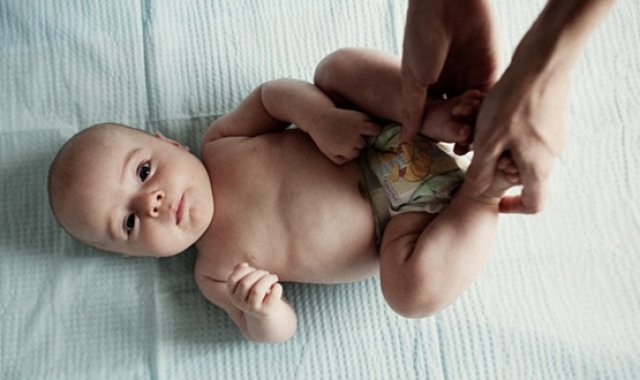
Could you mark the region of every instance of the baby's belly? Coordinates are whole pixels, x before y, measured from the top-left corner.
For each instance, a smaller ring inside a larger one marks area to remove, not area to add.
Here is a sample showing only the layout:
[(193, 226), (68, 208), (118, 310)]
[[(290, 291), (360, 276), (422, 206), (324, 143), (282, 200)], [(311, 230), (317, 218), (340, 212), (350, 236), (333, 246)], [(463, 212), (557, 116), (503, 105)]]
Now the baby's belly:
[(284, 149), (291, 152), (291, 156), (284, 159), (289, 163), (282, 173), (279, 201), (278, 205), (285, 241), (286, 261), (274, 260), (282, 267), (278, 270), (281, 280), (286, 281), (332, 283), (357, 281), (378, 274), (378, 256), (375, 241), (375, 229), (372, 209), (364, 183), (364, 177), (358, 160), (339, 166), (333, 164), (316, 149), (310, 149), (299, 141), (295, 141), (295, 145), (303, 150)]
[(338, 179), (329, 175), (307, 187), (290, 186), (291, 193), (283, 206), (285, 219), (283, 225), (287, 238), (287, 261), (282, 263), (281, 279), (285, 281), (332, 283), (357, 281), (378, 274), (378, 256), (375, 243), (375, 229), (371, 206), (364, 188), (359, 167), (354, 163), (341, 169), (348, 174), (338, 173)]

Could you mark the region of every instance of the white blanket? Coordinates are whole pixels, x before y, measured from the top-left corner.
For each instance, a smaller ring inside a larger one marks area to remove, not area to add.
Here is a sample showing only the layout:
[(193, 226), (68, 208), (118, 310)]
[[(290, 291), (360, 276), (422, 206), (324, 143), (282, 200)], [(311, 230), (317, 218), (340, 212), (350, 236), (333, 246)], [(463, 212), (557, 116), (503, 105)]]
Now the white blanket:
[[(330, 286), (287, 284), (284, 290), (299, 314), (299, 329), (292, 341), (276, 346), (247, 343), (224, 313), (201, 297), (193, 278), (194, 250), (169, 259), (121, 258), (80, 245), (63, 233), (51, 216), (45, 189), (48, 165), (63, 141), (90, 124), (109, 120), (122, 122), (171, 136), (197, 149), (203, 130), (217, 116), (226, 113), (260, 82), (284, 76), (310, 80), (316, 63), (330, 51), (346, 46), (368, 46), (400, 54), (407, 2), (390, 0), (215, 0), (80, 1), (76, 0), (0, 0), (0, 379), (561, 379), (640, 379), (640, 169), (640, 89), (640, 6), (636, 0), (622, 0), (592, 37), (573, 74), (572, 94), (567, 110), (567, 145), (555, 166), (545, 212), (535, 216), (503, 215), (493, 255), (479, 278), (455, 305), (433, 318), (411, 321), (396, 316), (383, 302), (377, 278), (355, 284)], [(545, 2), (496, 0), (505, 61)]]

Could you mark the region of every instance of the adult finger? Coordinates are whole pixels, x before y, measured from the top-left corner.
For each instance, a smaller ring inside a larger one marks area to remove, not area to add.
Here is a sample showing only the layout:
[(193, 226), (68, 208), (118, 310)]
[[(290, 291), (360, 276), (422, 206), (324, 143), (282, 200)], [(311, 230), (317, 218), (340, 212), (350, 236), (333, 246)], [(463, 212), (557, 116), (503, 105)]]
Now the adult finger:
[(521, 194), (516, 194), (518, 195), (503, 196), (499, 204), (499, 211), (502, 213), (519, 213), (524, 214), (524, 207), (521, 202), (522, 197)]
[(544, 205), (544, 200), (546, 197), (546, 191), (540, 191), (536, 193), (532, 193), (523, 188), (522, 193), (517, 195), (503, 197), (500, 202), (499, 209), (501, 213), (508, 213), (531, 214), (541, 212)]
[(522, 184), (522, 191), (518, 200), (519, 202), (515, 204), (515, 199), (511, 201), (507, 209), (511, 212), (530, 214), (538, 213), (542, 210), (546, 194), (548, 184), (548, 180), (553, 162), (553, 155), (548, 154), (545, 149), (519, 149), (514, 151), (511, 157), (519, 173)]
[(400, 139), (403, 142), (409, 141), (418, 134), (422, 121), (426, 104), (428, 87), (421, 85), (412, 77), (407, 78), (403, 75), (403, 81), (402, 90), (404, 109), (404, 119), (402, 122), (401, 134)]
[(474, 156), (466, 174), (465, 181), (472, 195), (480, 195), (487, 189), (492, 182), (498, 160), (502, 153), (501, 148), (495, 148), (491, 150), (483, 150), (474, 152)]
[(546, 191), (547, 185), (545, 181), (540, 181), (528, 184), (523, 186), (521, 194), (502, 198), (500, 205), (500, 212), (505, 213), (511, 213), (532, 214), (539, 213), (543, 208), (546, 196)]

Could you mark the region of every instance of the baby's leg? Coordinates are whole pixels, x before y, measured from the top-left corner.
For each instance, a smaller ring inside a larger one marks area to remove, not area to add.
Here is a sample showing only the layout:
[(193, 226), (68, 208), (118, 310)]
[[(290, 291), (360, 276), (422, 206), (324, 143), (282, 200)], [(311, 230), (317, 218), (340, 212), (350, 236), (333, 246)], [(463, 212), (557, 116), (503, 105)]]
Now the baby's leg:
[(500, 164), (501, 169), (497, 169), (493, 184), (487, 192), (477, 197), (471, 195), (463, 184), (445, 210), (439, 214), (415, 213), (400, 214), (392, 218), (385, 229), (380, 250), (382, 291), (389, 305), (397, 312), (406, 317), (416, 318), (429, 316), (441, 310), (456, 300), (459, 296), (478, 276), (491, 251), (498, 220), (500, 196), (510, 187), (519, 182), (516, 170), (513, 174), (515, 166), (507, 159), (506, 165)]
[[(340, 107), (357, 109), (379, 118), (399, 122), (403, 119), (404, 106), (402, 96), (401, 63), (399, 58), (391, 54), (368, 49), (348, 48), (336, 51), (325, 58), (317, 67), (314, 80), (316, 85), (321, 89)], [(482, 97), (478, 92), (471, 91), (450, 100), (433, 100), (428, 103), (426, 116), (421, 132), (425, 135), (438, 141), (464, 143), (469, 141), (472, 133), (471, 128)]]

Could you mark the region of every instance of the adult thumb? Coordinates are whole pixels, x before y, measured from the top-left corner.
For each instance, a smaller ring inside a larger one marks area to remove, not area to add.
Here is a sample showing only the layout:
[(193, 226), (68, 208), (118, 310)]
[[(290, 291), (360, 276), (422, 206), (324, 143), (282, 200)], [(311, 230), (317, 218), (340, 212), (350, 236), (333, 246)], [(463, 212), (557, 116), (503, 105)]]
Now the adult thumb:
[(480, 152), (475, 152), (474, 156), (465, 176), (465, 182), (472, 195), (476, 196), (481, 194), (488, 188), (492, 181), (497, 163), (497, 157), (493, 157), (493, 155), (483, 154)]

